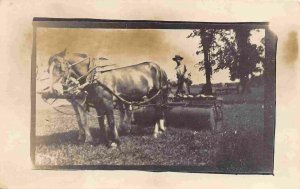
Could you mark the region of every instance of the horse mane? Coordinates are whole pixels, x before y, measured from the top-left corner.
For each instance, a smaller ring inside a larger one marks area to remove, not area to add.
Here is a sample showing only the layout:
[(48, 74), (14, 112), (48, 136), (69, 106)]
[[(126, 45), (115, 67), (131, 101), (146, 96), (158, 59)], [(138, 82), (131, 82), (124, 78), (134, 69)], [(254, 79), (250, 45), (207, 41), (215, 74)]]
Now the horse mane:
[[(51, 56), (48, 61), (48, 65), (50, 65), (57, 56), (59, 57), (63, 57), (67, 55), (66, 54), (62, 54), (65, 52), (63, 51), (61, 52), (60, 52)], [(88, 57), (88, 55), (84, 53), (67, 53), (67, 54), (75, 56), (75, 57), (86, 58)]]
[(53, 55), (49, 58), (48, 62), (48, 66), (50, 66), (50, 65), (53, 61), (56, 56), (56, 55), (57, 54)]
[(62, 57), (65, 56), (66, 50), (66, 49), (62, 51), (51, 56), (50, 57), (48, 61), (48, 65), (49, 67), (52, 61), (53, 63), (53, 61), (58, 55), (58, 57)]
[(89, 56), (87, 54), (81, 53), (72, 53), (73, 55), (78, 56), (82, 58), (87, 58)]

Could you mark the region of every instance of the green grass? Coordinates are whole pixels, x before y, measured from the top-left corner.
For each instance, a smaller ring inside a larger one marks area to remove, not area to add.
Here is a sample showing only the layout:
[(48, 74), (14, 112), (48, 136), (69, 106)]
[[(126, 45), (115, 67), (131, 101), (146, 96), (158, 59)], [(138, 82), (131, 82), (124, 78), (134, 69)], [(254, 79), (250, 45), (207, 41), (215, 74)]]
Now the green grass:
[[(205, 167), (209, 167), (210, 171), (233, 172), (250, 172), (265, 171), (260, 169), (260, 163), (262, 159), (262, 137), (264, 121), (263, 120), (263, 106), (260, 104), (233, 104), (224, 106), (224, 126), (220, 131), (212, 132), (205, 130), (199, 130), (197, 131), (186, 128), (178, 128), (168, 127), (166, 132), (155, 139), (152, 136), (152, 128), (144, 128), (140, 134), (125, 135), (121, 136), (121, 145), (119, 149), (109, 149), (101, 144), (96, 146), (85, 144), (79, 144), (77, 140), (78, 130), (75, 116), (69, 116), (61, 114), (52, 110), (43, 110), (37, 111), (36, 142), (36, 165), (42, 165), (46, 166), (53, 165), (169, 165), (192, 166)], [(89, 117), (88, 125), (91, 127), (92, 135), (97, 138), (101, 137), (96, 118)]]

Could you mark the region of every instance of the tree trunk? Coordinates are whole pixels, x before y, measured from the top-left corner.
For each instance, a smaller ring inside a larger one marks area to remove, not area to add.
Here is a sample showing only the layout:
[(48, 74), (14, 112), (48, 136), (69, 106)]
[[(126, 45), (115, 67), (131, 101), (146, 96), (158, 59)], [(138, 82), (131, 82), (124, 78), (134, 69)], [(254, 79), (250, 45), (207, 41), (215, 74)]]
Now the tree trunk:
[(236, 29), (236, 38), (238, 50), (238, 76), (240, 80), (241, 92), (242, 93), (248, 93), (250, 92), (249, 83), (249, 65), (248, 52), (244, 49), (249, 45), (248, 43), (248, 39), (250, 35), (250, 29), (248, 28), (238, 28), (240, 29)]
[(211, 34), (209, 34), (206, 30), (202, 30), (201, 33), (201, 42), (203, 47), (204, 59), (204, 64), (206, 80), (206, 84), (203, 86), (202, 91), (203, 94), (210, 95), (212, 94), (211, 78), (212, 70), (211, 65), (209, 59), (209, 50), (211, 42), (212, 39)]
[(240, 94), (251, 93), (250, 86), (249, 78), (246, 76), (241, 78), (240, 77), (240, 82), (241, 90), (238, 92), (242, 93)]

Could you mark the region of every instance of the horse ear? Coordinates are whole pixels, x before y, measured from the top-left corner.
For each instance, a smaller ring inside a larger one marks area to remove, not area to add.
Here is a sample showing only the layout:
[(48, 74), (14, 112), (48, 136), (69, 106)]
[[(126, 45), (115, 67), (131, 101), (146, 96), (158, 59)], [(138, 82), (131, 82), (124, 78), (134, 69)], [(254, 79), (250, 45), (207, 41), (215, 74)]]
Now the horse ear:
[(65, 56), (67, 52), (67, 48), (66, 48), (61, 52), (56, 55), (60, 57), (65, 57)]
[(66, 47), (63, 52), (62, 50), (61, 56), (62, 55), (64, 57), (66, 55), (67, 49)]

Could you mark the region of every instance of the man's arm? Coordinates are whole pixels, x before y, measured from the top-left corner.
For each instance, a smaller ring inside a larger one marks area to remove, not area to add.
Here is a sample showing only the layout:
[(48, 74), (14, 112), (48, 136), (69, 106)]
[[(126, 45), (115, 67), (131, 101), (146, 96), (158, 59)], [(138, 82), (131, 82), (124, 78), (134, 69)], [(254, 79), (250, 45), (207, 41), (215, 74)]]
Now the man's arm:
[(184, 76), (187, 71), (186, 65), (184, 65), (183, 74)]

